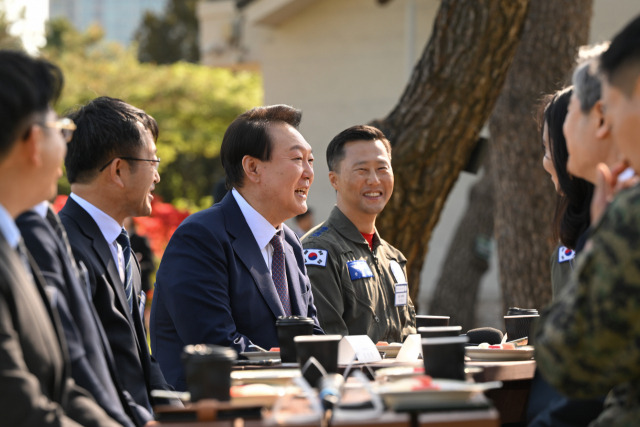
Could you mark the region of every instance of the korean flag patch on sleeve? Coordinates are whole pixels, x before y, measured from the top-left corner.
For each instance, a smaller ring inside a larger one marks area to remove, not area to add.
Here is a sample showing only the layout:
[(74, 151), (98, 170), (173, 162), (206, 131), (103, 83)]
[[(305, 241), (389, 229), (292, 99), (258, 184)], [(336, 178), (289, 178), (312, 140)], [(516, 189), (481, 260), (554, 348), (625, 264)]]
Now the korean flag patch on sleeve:
[(558, 262), (561, 263), (568, 261), (569, 261), (575, 258), (575, 251), (572, 250), (564, 246), (560, 246), (558, 250)]
[(325, 267), (326, 265), (328, 254), (326, 250), (320, 249), (305, 249), (304, 251), (305, 265), (313, 265), (318, 266)]

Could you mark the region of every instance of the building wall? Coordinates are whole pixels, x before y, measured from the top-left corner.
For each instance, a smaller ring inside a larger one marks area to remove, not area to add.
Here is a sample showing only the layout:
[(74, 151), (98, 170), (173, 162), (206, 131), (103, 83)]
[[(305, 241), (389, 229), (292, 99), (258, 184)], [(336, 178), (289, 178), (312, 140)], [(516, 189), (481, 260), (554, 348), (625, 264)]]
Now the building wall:
[(80, 31), (84, 31), (92, 24), (97, 23), (104, 29), (106, 40), (119, 42), (127, 46), (133, 39), (135, 32), (142, 21), (145, 11), (159, 13), (163, 11), (167, 0), (50, 0), (50, 18), (65, 17)]

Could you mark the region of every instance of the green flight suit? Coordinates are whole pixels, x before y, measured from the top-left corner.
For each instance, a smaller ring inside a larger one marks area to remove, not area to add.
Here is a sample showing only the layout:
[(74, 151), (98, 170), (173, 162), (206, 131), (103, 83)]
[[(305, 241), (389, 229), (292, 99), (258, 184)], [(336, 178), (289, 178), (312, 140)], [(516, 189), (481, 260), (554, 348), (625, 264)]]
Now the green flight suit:
[(569, 283), (550, 307), (542, 313), (535, 337), (537, 366), (551, 384), (571, 397), (588, 398), (608, 393), (603, 412), (590, 426), (625, 426), (638, 425), (640, 418), (640, 186), (635, 186), (618, 194), (594, 229), (585, 248), (577, 258), (576, 266)]
[(355, 335), (367, 335), (374, 341), (402, 342), (407, 335), (416, 333), (415, 324), (415, 309), (407, 293), (406, 305), (396, 306), (395, 283), (406, 283), (406, 259), (401, 252), (380, 238), (376, 230), (373, 239), (373, 251), (355, 225), (335, 206), (328, 219), (308, 232), (302, 239), (305, 256), (305, 263), (312, 287), (318, 318), (322, 327), (327, 334)]

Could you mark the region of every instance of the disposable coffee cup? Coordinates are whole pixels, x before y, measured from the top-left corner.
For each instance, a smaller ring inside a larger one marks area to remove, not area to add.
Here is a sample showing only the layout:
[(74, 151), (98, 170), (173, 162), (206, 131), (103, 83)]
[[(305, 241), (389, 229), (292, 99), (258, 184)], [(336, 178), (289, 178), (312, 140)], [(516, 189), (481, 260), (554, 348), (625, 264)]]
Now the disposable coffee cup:
[(338, 355), (339, 343), (342, 338), (342, 335), (303, 335), (294, 337), (298, 361), (303, 376), (312, 387), (317, 387), (319, 381), (325, 373), (338, 373)]
[(458, 336), (456, 337), (445, 337), (423, 338), (421, 342), (422, 346), (423, 358), (425, 374), (435, 378), (459, 380), (466, 380), (464, 359), (465, 355), (465, 347), (468, 340), (468, 336)]
[(295, 344), (293, 340), (295, 336), (304, 335), (311, 335), (313, 331), (314, 323), (313, 319), (308, 317), (294, 316), (290, 316), (286, 317), (282, 316), (276, 320), (276, 325), (280, 350), (280, 358), (283, 363), (295, 363), (297, 360), (297, 356)]
[(422, 327), (445, 326), (449, 326), (450, 316), (423, 315), (416, 315), (416, 328)]
[(528, 337), (528, 344), (533, 345), (533, 338), (531, 335), (532, 330), (531, 325), (535, 319), (539, 318), (538, 314), (533, 315), (512, 315), (504, 316), (505, 327), (508, 341), (512, 341), (521, 338)]
[(203, 399), (216, 399), (220, 401), (230, 401), (230, 395), (231, 379), (230, 375), (232, 366), (237, 357), (236, 351), (230, 348), (220, 346), (205, 344), (198, 344), (185, 346), (182, 355), (182, 361), (185, 369), (187, 386), (191, 396), (191, 401), (197, 401)]
[(462, 326), (440, 326), (438, 327), (419, 327), (418, 332), (422, 338), (447, 337), (454, 337), (459, 336), (462, 332)]

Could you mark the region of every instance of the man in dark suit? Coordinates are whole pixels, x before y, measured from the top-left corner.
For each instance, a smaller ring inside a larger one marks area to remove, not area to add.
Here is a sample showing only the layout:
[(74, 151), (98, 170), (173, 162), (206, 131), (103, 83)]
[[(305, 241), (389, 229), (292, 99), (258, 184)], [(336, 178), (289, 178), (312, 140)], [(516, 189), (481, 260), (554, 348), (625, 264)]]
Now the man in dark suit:
[(321, 334), (300, 243), (293, 231), (282, 222), (307, 210), (306, 199), (314, 176), (311, 147), (297, 130), (302, 113), (288, 106), (279, 105), (255, 108), (239, 116), (228, 128), (222, 142), (221, 157), (226, 176), (227, 187), (232, 189), (220, 203), (187, 218), (174, 233), (163, 256), (157, 275), (150, 321), (152, 351), (157, 358), (169, 383), (181, 390), (186, 388), (185, 376), (180, 358), (183, 347), (188, 344), (207, 343), (229, 346), (241, 352), (253, 344), (266, 348), (278, 346), (275, 322), (278, 316), (295, 315), (312, 317), (316, 324), (314, 332)]
[(170, 389), (157, 364), (149, 354), (142, 314), (146, 297), (140, 288), (140, 267), (131, 249), (123, 223), (127, 216), (145, 216), (151, 213), (152, 190), (160, 179), (157, 169), (159, 160), (156, 155), (157, 124), (154, 119), (141, 110), (116, 99), (102, 97), (94, 100), (70, 114), (77, 126), (65, 159), (66, 169), (72, 192), (59, 216), (66, 230), (76, 260), (83, 263), (88, 271), (91, 298), (106, 333), (116, 363), (119, 383), (133, 397), (139, 408), (146, 408), (146, 419), (151, 421), (153, 400), (149, 392), (154, 389)]
[(76, 265), (65, 231), (58, 217), (46, 200), (15, 219), (26, 246), (36, 262), (47, 283), (47, 289), (52, 304), (58, 311), (64, 331), (71, 360), (71, 373), (77, 384), (89, 391), (104, 410), (124, 426), (138, 425), (143, 425), (149, 420), (144, 416), (149, 412), (144, 408), (140, 408), (128, 393), (118, 385), (117, 370), (106, 335), (92, 303), (89, 298), (89, 289), (85, 279), (86, 267), (82, 264)]
[(92, 398), (86, 391), (77, 386), (70, 376), (67, 346), (56, 312), (49, 304), (42, 275), (25, 248), (14, 220), (20, 213), (55, 194), (58, 179), (61, 175), (61, 163), (66, 151), (65, 139), (60, 130), (67, 132), (73, 130), (73, 122), (60, 120), (50, 106), (57, 99), (62, 87), (62, 73), (57, 67), (43, 60), (37, 60), (18, 52), (0, 51), (0, 420), (0, 424), (10, 426), (118, 426)]

